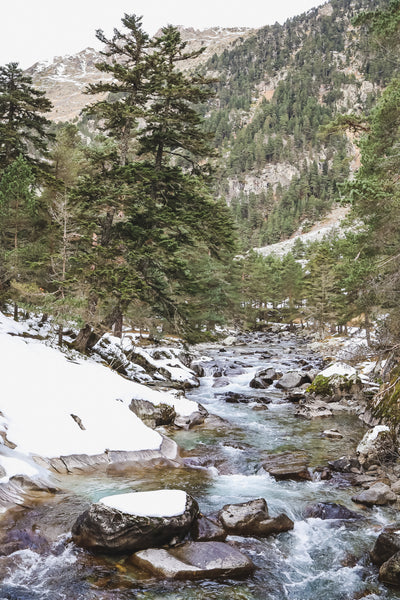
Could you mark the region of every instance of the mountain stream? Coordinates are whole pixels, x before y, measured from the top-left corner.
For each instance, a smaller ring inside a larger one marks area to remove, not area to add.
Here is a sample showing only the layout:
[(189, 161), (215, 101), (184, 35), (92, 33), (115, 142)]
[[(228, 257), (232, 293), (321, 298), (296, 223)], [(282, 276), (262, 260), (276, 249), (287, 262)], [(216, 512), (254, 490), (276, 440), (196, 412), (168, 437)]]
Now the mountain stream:
[[(296, 417), (294, 404), (284, 401), (286, 394), (273, 386), (265, 390), (252, 390), (248, 384), (258, 369), (269, 364), (284, 372), (302, 365), (321, 367), (320, 359), (308, 350), (306, 343), (289, 333), (278, 336), (254, 335), (242, 344), (227, 348), (209, 347), (201, 350), (209, 359), (203, 363), (206, 373), (199, 388), (190, 391), (187, 396), (203, 404), (210, 414), (219, 416), (189, 431), (168, 432), (183, 449), (186, 465), (176, 468), (159, 465), (117, 470), (107, 473), (59, 477), (57, 483), (64, 490), (48, 502), (8, 512), (0, 523), (1, 532), (8, 531), (11, 540), (29, 534), (29, 548), (0, 557), (0, 600), (173, 600), (355, 600), (363, 597), (371, 600), (400, 598), (400, 593), (385, 587), (378, 582), (377, 569), (370, 564), (368, 554), (382, 526), (396, 519), (395, 509), (386, 508), (362, 509), (350, 500), (355, 491), (346, 480), (321, 481), (315, 468), (341, 456), (353, 453), (365, 430), (357, 417), (344, 413), (338, 416), (310, 421)], [(261, 497), (266, 498), (271, 516), (284, 512), (295, 522), (294, 530), (263, 539), (230, 537), (257, 565), (256, 573), (248, 579), (237, 581), (230, 580), (186, 582), (160, 581), (131, 565), (127, 557), (96, 556), (75, 547), (69, 539), (69, 533), (76, 518), (92, 502), (108, 494), (180, 487), (196, 498), (204, 514), (215, 512), (228, 503), (237, 503)], [(314, 473), (312, 481), (277, 481), (261, 468), (264, 455), (303, 449), (309, 456), (311, 469)], [(305, 505), (314, 502), (333, 502), (342, 504), (363, 515), (364, 519), (353, 521), (336, 521), (303, 517)], [(227, 391), (248, 396), (249, 403), (229, 403), (223, 398)], [(325, 429), (338, 429), (344, 436), (339, 441), (320, 436)], [(271, 402), (265, 405), (266, 396)]]

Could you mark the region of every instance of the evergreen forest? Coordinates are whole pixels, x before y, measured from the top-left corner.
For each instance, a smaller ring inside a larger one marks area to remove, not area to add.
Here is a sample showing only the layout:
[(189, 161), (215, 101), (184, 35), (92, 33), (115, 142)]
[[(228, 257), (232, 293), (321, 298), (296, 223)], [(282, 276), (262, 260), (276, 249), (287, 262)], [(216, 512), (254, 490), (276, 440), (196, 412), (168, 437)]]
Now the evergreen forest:
[[(378, 343), (384, 352), (397, 352), (400, 336), (397, 294), (399, 283), (399, 164), (400, 91), (398, 53), (400, 0), (336, 0), (284, 23), (262, 28), (189, 71), (184, 62), (200, 57), (203, 50), (192, 51), (174, 26), (166, 26), (154, 39), (147, 36), (137, 15), (125, 15), (110, 39), (100, 30), (95, 33), (104, 46), (97, 68), (110, 78), (87, 86), (88, 103), (79, 119), (58, 124), (46, 119), (52, 104), (15, 62), (0, 68), (0, 302), (15, 311), (35, 309), (53, 317), (58, 325), (60, 345), (72, 321), (81, 327), (73, 345), (87, 352), (107, 329), (121, 336), (124, 321), (156, 337), (164, 334), (178, 335), (191, 342), (212, 338), (223, 325), (257, 330), (272, 321), (313, 325), (322, 334), (345, 330), (353, 319), (365, 328), (369, 342), (372, 323), (378, 324)], [(298, 238), (291, 251), (280, 255), (252, 250), (290, 238), (296, 231), (306, 231), (339, 203), (350, 207), (346, 227), (318, 242), (305, 244)]]

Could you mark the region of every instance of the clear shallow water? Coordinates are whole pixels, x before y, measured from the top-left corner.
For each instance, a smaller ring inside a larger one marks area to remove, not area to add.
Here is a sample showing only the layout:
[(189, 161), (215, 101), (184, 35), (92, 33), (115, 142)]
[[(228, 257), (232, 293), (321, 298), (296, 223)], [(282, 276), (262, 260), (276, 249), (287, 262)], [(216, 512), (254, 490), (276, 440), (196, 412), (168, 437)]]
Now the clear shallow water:
[[(284, 394), (278, 390), (257, 391), (249, 389), (249, 382), (257, 368), (270, 364), (285, 371), (298, 365), (298, 361), (305, 356), (314, 362), (306, 346), (297, 346), (293, 337), (277, 343), (258, 344), (230, 349), (224, 353), (214, 352), (213, 356), (224, 369), (239, 361), (244, 372), (236, 375), (230, 373), (228, 386), (214, 388), (213, 362), (208, 363), (209, 375), (203, 378), (201, 387), (191, 392), (189, 397), (204, 404), (209, 411), (227, 420), (229, 424), (174, 433), (174, 437), (186, 453), (188, 464), (197, 464), (198, 468), (185, 467), (174, 469), (164, 467), (132, 469), (114, 473), (62, 478), (60, 484), (66, 491), (47, 504), (9, 515), (2, 528), (40, 532), (51, 544), (42, 554), (33, 550), (24, 550), (0, 559), (0, 600), (147, 599), (222, 600), (348, 600), (361, 598), (394, 600), (400, 593), (381, 586), (377, 580), (377, 571), (369, 564), (368, 554), (382, 525), (397, 518), (393, 509), (357, 510), (367, 517), (362, 521), (344, 524), (316, 519), (303, 519), (303, 509), (309, 502), (339, 502), (354, 510), (351, 500), (353, 489), (319, 481), (308, 482), (276, 481), (260, 468), (264, 454), (287, 450), (306, 450), (314, 467), (352, 451), (363, 434), (363, 428), (357, 419), (346, 414), (334, 419), (309, 421), (296, 418), (292, 404), (281, 404)], [(68, 541), (68, 533), (77, 516), (92, 502), (107, 494), (164, 488), (184, 488), (197, 499), (203, 512), (212, 512), (231, 502), (241, 502), (260, 497), (267, 499), (271, 516), (285, 511), (296, 523), (293, 531), (263, 539), (233, 538), (258, 567), (254, 575), (246, 581), (160, 582), (130, 565), (128, 557), (91, 556)], [(266, 395), (274, 401), (266, 409), (258, 410), (255, 404), (228, 404), (220, 396), (227, 391), (245, 393), (252, 397)], [(345, 436), (340, 442), (321, 438), (321, 431), (330, 428), (339, 429)]]

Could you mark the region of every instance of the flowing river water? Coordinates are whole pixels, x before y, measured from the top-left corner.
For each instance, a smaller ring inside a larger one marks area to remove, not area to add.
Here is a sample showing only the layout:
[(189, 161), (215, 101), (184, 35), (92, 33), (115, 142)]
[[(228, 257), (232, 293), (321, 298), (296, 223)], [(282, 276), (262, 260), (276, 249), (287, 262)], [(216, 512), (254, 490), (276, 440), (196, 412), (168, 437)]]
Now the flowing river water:
[[(284, 451), (305, 450), (310, 457), (311, 469), (353, 451), (364, 432), (363, 426), (355, 416), (344, 413), (339, 416), (311, 421), (296, 417), (294, 404), (283, 402), (285, 394), (273, 386), (266, 390), (251, 390), (249, 383), (257, 369), (268, 364), (283, 371), (303, 365), (319, 365), (318, 358), (309, 351), (306, 344), (290, 334), (278, 337), (254, 336), (244, 344), (224, 349), (210, 348), (202, 350), (211, 359), (205, 363), (206, 376), (201, 379), (201, 386), (186, 395), (205, 406), (209, 412), (222, 418), (188, 431), (180, 430), (172, 434), (184, 451), (186, 465), (178, 468), (144, 465), (140, 468), (117, 470), (108, 473), (64, 477), (57, 482), (64, 491), (45, 503), (8, 513), (0, 524), (1, 532), (7, 530), (15, 540), (29, 533), (31, 547), (0, 558), (0, 600), (132, 600), (180, 599), (185, 600), (346, 600), (365, 598), (372, 600), (400, 598), (400, 592), (386, 588), (377, 581), (377, 569), (370, 564), (368, 554), (382, 526), (397, 519), (395, 509), (362, 509), (350, 501), (355, 490), (345, 482), (320, 481), (316, 474), (313, 481), (277, 481), (261, 468), (264, 455)], [(203, 513), (212, 513), (228, 503), (237, 503), (261, 497), (266, 498), (271, 516), (284, 512), (295, 522), (294, 530), (264, 539), (246, 538), (231, 538), (258, 566), (254, 575), (244, 580), (177, 582), (160, 581), (132, 566), (128, 557), (95, 556), (74, 546), (68, 537), (71, 527), (77, 516), (92, 502), (107, 494), (157, 489), (180, 487), (196, 498)], [(334, 502), (343, 504), (365, 516), (362, 520), (345, 522), (302, 517), (305, 506), (313, 502)], [(249, 399), (262, 399), (267, 396), (273, 401), (267, 406), (261, 402), (232, 404), (225, 401), (222, 394), (230, 391), (247, 395)], [(321, 437), (322, 430), (331, 428), (337, 429), (345, 436), (338, 441)], [(223, 377), (215, 377), (218, 370)]]

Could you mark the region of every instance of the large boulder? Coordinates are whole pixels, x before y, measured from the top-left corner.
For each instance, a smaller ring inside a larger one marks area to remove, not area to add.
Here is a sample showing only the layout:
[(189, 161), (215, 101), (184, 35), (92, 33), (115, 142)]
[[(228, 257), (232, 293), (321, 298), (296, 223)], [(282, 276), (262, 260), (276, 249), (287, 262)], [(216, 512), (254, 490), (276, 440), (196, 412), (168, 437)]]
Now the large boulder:
[(208, 416), (208, 412), (202, 404), (197, 404), (198, 410), (193, 412), (188, 415), (178, 415), (174, 420), (174, 424), (177, 428), (188, 430), (198, 425), (203, 424), (205, 420)]
[(177, 548), (165, 549), (149, 549), (138, 552), (131, 557), (131, 561), (137, 566), (153, 573), (160, 577), (171, 579), (193, 579), (225, 577), (236, 577), (240, 578), (250, 574), (255, 570), (255, 566), (249, 558), (245, 556), (235, 548), (222, 542), (189, 542)]
[(250, 387), (256, 389), (264, 389), (268, 387), (277, 379), (282, 375), (273, 368), (269, 367), (267, 368), (261, 369), (257, 371), (254, 377), (250, 382)]
[(382, 425), (377, 425), (366, 433), (357, 447), (357, 453), (360, 464), (367, 468), (371, 465), (375, 464), (379, 464), (395, 456), (396, 450), (392, 434), (391, 433), (389, 427)]
[(379, 580), (385, 583), (395, 587), (400, 587), (400, 550), (381, 565), (379, 572)]
[(352, 497), (352, 500), (357, 503), (363, 504), (367, 506), (379, 505), (383, 506), (395, 502), (397, 498), (396, 494), (392, 491), (390, 487), (384, 483), (380, 482), (377, 482), (368, 489), (363, 491), (359, 494)]
[(284, 374), (282, 378), (276, 383), (276, 387), (280, 389), (287, 390), (291, 390), (291, 389), (299, 387), (305, 383), (311, 383), (311, 380), (307, 372), (296, 371), (292, 371)]
[(307, 392), (317, 398), (322, 398), (328, 402), (339, 402), (344, 399), (348, 399), (361, 398), (363, 394), (363, 385), (354, 368), (344, 363), (333, 363), (330, 367), (329, 367), (318, 373), (312, 380), (312, 384), (308, 387)]
[(360, 465), (358, 459), (355, 457), (347, 456), (343, 456), (338, 459), (328, 462), (328, 466), (332, 471), (342, 473), (349, 473), (354, 472), (359, 470)]
[(301, 401), (298, 406), (295, 413), (297, 417), (305, 418), (310, 420), (322, 418), (332, 417), (333, 412), (329, 405), (325, 402), (318, 398), (308, 397), (305, 402)]
[(278, 480), (282, 480), (289, 479), (301, 481), (302, 480), (311, 480), (311, 475), (308, 468), (309, 460), (307, 454), (303, 451), (292, 452), (288, 451), (282, 453), (267, 455), (262, 463), (263, 469)]
[(400, 551), (400, 524), (387, 526), (380, 534), (376, 540), (373, 548), (370, 554), (372, 562), (376, 565), (380, 566), (395, 554)]
[(72, 529), (72, 538), (77, 545), (94, 551), (102, 551), (114, 553), (125, 552), (133, 552), (147, 548), (158, 547), (177, 541), (182, 541), (189, 532), (195, 519), (199, 513), (197, 502), (185, 492), (180, 490), (160, 490), (152, 492), (144, 492), (123, 494), (105, 497), (100, 500), (79, 516)]
[(173, 423), (177, 413), (173, 407), (163, 403), (156, 405), (146, 400), (140, 399), (132, 399), (129, 408), (133, 412), (146, 424), (153, 428), (157, 426), (165, 425), (169, 425)]
[(243, 503), (226, 505), (218, 512), (218, 517), (223, 527), (229, 534), (243, 536), (249, 536), (264, 537), (276, 533), (293, 529), (294, 525), (293, 521), (283, 513), (274, 518), (269, 517), (267, 504), (265, 499), (262, 498)]
[(227, 533), (218, 520), (207, 516), (202, 515), (197, 519), (195, 520), (191, 534), (194, 540), (201, 542), (210, 541), (224, 541), (227, 535)]
[(318, 518), (324, 520), (332, 519), (337, 520), (354, 520), (363, 519), (362, 515), (355, 512), (342, 505), (334, 503), (322, 503), (311, 504), (307, 506), (304, 511), (304, 518)]

